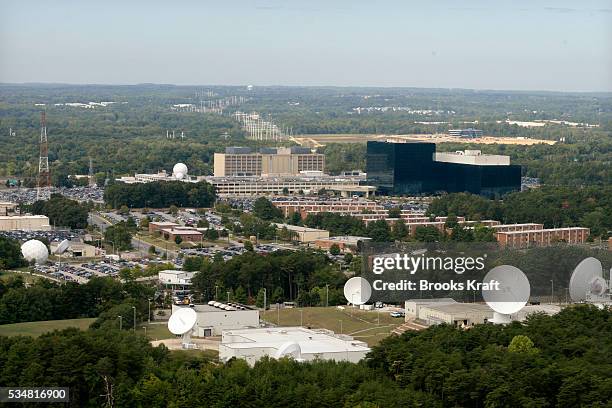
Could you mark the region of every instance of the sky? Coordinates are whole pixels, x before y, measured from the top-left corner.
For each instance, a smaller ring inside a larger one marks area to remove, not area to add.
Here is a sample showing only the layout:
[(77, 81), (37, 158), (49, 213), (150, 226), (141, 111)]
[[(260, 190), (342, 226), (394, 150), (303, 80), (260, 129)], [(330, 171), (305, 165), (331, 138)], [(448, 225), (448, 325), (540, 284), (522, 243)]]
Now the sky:
[(364, 86), (574, 91), (612, 91), (612, 0), (469, 0), (386, 0), (233, 0), (229, 1), (191, 0), (174, 1), (142, 0), (113, 0), (93, 1), (71, 0), (0, 0), (0, 83), (35, 82), (117, 84), (158, 83), (185, 85), (245, 85)]

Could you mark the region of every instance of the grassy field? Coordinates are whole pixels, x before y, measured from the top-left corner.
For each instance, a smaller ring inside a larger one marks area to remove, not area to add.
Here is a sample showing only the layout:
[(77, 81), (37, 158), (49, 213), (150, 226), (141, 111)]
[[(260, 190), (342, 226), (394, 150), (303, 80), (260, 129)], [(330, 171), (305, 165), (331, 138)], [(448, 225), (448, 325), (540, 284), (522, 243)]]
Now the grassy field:
[(146, 326), (146, 335), (152, 340), (159, 340), (171, 338), (176, 337), (171, 333), (169, 332), (166, 322), (159, 322), (150, 324), (146, 323), (142, 323), (137, 325), (137, 332), (144, 334)]
[(11, 278), (16, 277), (21, 277), (24, 281), (25, 282), (30, 284), (41, 278), (41, 277), (36, 276), (29, 273), (20, 273), (9, 271), (0, 271), (0, 280), (6, 281)]
[(0, 325), (0, 336), (17, 336), (19, 335), (37, 337), (45, 333), (55, 330), (60, 330), (71, 327), (75, 327), (85, 331), (96, 319), (92, 318), (84, 318), (82, 319), (56, 320), (48, 321), (29, 322), (3, 325)]
[(324, 328), (339, 333), (351, 335), (356, 339), (364, 341), (371, 345), (378, 344), (381, 340), (389, 335), (394, 328), (403, 323), (403, 319), (391, 317), (388, 312), (366, 311), (348, 308), (341, 310), (335, 307), (314, 307), (312, 308), (298, 308), (275, 310), (268, 310), (262, 318), (271, 323), (283, 326), (301, 326), (316, 328)]

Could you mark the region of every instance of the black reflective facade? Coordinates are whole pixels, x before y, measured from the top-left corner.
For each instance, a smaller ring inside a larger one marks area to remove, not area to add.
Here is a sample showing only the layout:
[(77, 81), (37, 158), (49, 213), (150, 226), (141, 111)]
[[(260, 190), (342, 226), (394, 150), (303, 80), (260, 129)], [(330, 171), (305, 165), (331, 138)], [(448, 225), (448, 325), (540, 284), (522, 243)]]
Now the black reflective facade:
[(402, 143), (368, 142), (366, 164), (368, 183), (377, 187), (379, 193), (390, 195), (408, 195), (431, 194), (442, 192), (468, 192), (490, 197), (497, 197), (510, 192), (520, 190), (521, 176), (521, 167), (516, 165), (477, 165), (454, 163), (438, 162), (434, 161), (436, 148), (434, 143)]

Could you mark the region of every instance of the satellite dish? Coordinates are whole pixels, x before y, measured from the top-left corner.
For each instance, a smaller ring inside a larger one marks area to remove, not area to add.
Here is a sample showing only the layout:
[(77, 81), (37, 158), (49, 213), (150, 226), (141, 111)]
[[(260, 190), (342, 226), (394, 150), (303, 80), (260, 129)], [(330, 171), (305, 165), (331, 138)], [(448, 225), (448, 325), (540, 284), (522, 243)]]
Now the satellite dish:
[(54, 252), (56, 254), (61, 254), (65, 252), (69, 245), (69, 240), (65, 239), (59, 243)]
[(184, 308), (180, 308), (172, 314), (168, 322), (168, 328), (170, 332), (176, 335), (182, 335), (182, 348), (189, 349), (196, 348), (195, 344), (191, 342), (191, 332), (197, 321), (197, 314), (192, 308), (186, 307)]
[(282, 344), (273, 357), (277, 359), (285, 357), (290, 357), (297, 360), (301, 360), (301, 348), (299, 344), (295, 342), (287, 342)]
[(372, 289), (370, 283), (366, 279), (359, 277), (353, 277), (346, 282), (344, 286), (344, 295), (348, 302), (354, 305), (361, 305), (366, 303), (370, 298), (372, 293)]
[(519, 311), (525, 306), (530, 296), (530, 284), (526, 275), (519, 269), (510, 265), (502, 265), (491, 269), (483, 279), (483, 283), (488, 284), (498, 282), (498, 284), (482, 291), (483, 298), (487, 304), (495, 313), (492, 322), (504, 324), (511, 321), (510, 315)]
[(603, 276), (603, 268), (601, 263), (597, 258), (589, 257), (583, 260), (577, 265), (572, 274), (570, 279), (569, 288), (570, 297), (575, 302), (581, 302), (587, 300), (589, 295), (600, 296), (604, 295), (608, 286)]
[(170, 332), (176, 335), (183, 335), (191, 331), (197, 320), (197, 314), (193, 309), (189, 308), (181, 308), (174, 312), (171, 316), (168, 322), (168, 328)]

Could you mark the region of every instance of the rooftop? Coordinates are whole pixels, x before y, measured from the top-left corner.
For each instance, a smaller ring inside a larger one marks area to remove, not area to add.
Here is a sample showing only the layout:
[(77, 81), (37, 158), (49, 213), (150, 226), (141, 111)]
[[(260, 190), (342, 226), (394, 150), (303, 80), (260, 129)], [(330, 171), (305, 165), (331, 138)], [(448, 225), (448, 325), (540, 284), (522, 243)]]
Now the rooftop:
[(233, 330), (224, 331), (222, 343), (225, 347), (236, 349), (261, 348), (271, 348), (278, 349), (285, 344), (289, 342), (298, 343), (302, 353), (306, 354), (323, 353), (335, 353), (359, 351), (361, 352), (370, 350), (366, 343), (355, 340), (351, 336), (337, 335), (328, 330), (322, 329), (309, 329), (301, 327), (282, 327), (278, 328), (264, 328)]

